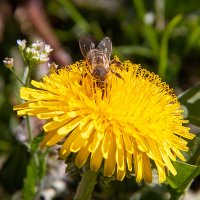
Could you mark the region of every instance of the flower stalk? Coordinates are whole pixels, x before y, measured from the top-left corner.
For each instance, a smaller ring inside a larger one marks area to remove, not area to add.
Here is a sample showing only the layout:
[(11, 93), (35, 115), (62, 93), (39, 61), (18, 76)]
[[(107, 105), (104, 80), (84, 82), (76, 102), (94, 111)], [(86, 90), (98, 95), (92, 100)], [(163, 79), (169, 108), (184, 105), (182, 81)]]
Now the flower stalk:
[(90, 170), (88, 170), (83, 173), (82, 178), (79, 184), (77, 191), (75, 195), (74, 200), (89, 200), (91, 196), (91, 194), (93, 190), (96, 183), (96, 180), (98, 173)]
[(10, 69), (10, 70), (16, 79), (20, 82), (22, 86), (26, 86), (25, 85), (21, 79), (17, 76), (13, 70), (14, 69)]

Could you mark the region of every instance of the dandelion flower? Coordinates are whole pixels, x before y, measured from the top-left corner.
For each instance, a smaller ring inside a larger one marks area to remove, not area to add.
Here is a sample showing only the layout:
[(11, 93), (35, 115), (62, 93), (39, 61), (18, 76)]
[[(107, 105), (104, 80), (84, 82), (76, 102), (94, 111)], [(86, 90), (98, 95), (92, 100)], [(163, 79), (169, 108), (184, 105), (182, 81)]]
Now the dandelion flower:
[(36, 116), (40, 119), (46, 119), (47, 123), (43, 126), (45, 135), (40, 147), (53, 146), (59, 142), (63, 142), (59, 152), (61, 158), (66, 159), (71, 153), (75, 154), (75, 163), (80, 169), (88, 160), (91, 171), (98, 171), (102, 166), (104, 175), (109, 177), (115, 175), (117, 180), (122, 180), (127, 173), (135, 173), (137, 183), (141, 181), (152, 182), (152, 169), (154, 165), (157, 169), (160, 184), (166, 180), (166, 172), (169, 171), (174, 175), (178, 174), (172, 163), (178, 158), (183, 161), (185, 160), (181, 151), (188, 151), (187, 142), (185, 139), (190, 139), (195, 138), (193, 134), (189, 133), (189, 128), (182, 125), (188, 122), (183, 119), (180, 104), (173, 92), (166, 83), (161, 82), (159, 76), (144, 69), (139, 66), (128, 61), (122, 63), (123, 70), (115, 69), (124, 78), (121, 79), (111, 73), (108, 78), (106, 89), (99, 88), (87, 70), (87, 66), (85, 61), (80, 61), (70, 66), (70, 70), (65, 67), (44, 77), (42, 82), (31, 81), (34, 88), (22, 87), (20, 93), (21, 98), (27, 101), (22, 104), (14, 107), (19, 116), (29, 115)]

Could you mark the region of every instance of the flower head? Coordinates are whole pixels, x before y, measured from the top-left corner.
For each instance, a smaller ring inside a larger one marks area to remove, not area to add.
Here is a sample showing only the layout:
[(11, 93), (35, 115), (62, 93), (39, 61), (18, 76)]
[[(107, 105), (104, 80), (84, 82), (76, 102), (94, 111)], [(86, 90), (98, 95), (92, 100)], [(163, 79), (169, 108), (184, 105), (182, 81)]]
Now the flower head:
[(49, 121), (43, 126), (45, 135), (40, 147), (50, 146), (54, 145), (61, 141), (63, 142), (59, 152), (61, 158), (66, 159), (71, 153), (76, 154), (75, 163), (80, 169), (85, 164), (87, 160), (90, 164), (90, 169), (97, 172), (102, 166), (104, 175), (109, 177), (115, 175), (118, 180), (123, 180), (124, 176), (129, 172), (134, 172), (138, 182), (144, 179), (147, 183), (152, 181), (152, 169), (153, 162), (157, 169), (160, 183), (166, 180), (166, 171), (169, 170), (174, 176), (177, 173), (172, 163), (177, 157), (184, 161), (181, 151), (188, 151), (186, 139), (191, 139), (195, 136), (189, 132), (189, 128), (183, 126), (187, 121), (183, 120), (182, 113), (179, 102), (173, 92), (166, 83), (161, 82), (159, 76), (149, 72), (139, 66), (128, 61), (121, 63), (124, 70), (114, 69), (124, 78), (121, 79), (111, 73), (107, 79), (106, 88), (99, 88), (91, 75), (87, 70), (87, 66), (85, 60), (74, 64), (67, 68), (63, 68), (44, 77), (42, 82), (31, 81), (34, 89), (25, 87), (21, 88), (21, 98), (28, 101), (23, 104), (14, 107), (20, 116), (27, 115), (31, 115), (36, 116), (41, 119), (46, 119)]
[(48, 61), (49, 61), (49, 55), (52, 50), (53, 52), (53, 50), (50, 45), (44, 44), (43, 42), (39, 41), (37, 41), (33, 43), (29, 46), (26, 45), (26, 40), (22, 39), (24, 40), (17, 40), (17, 43), (19, 48), (22, 53), (23, 56), (27, 63), (35, 65), (36, 64), (42, 64)]

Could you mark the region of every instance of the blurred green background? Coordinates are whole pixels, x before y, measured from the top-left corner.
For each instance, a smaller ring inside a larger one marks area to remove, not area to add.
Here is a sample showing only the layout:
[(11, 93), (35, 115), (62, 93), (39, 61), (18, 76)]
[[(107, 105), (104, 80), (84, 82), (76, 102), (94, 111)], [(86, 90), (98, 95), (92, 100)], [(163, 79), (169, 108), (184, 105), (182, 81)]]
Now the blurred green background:
[[(21, 189), (23, 178), (26, 173), (26, 164), (28, 161), (28, 156), (25, 152), (25, 147), (21, 147), (20, 139), (16, 135), (17, 120), (16, 114), (12, 110), (12, 106), (17, 103), (16, 93), (18, 93), (19, 85), (9, 70), (5, 68), (2, 61), (6, 57), (13, 57), (15, 60), (15, 71), (19, 76), (23, 74), (24, 64), (17, 48), (16, 39), (26, 39), (29, 43), (37, 40), (41, 40), (51, 45), (54, 50), (51, 56), (52, 61), (62, 66), (70, 64), (72, 62), (83, 58), (80, 51), (78, 43), (80, 36), (87, 35), (97, 44), (103, 37), (109, 36), (113, 43), (113, 56), (117, 55), (122, 61), (128, 59), (136, 63), (140, 63), (143, 67), (160, 75), (178, 94), (187, 89), (193, 86), (200, 81), (200, 1), (194, 0), (187, 1), (181, 0), (117, 0), (56, 0), (52, 1), (44, 0), (0, 0), (0, 7), (0, 95), (0, 169), (4, 166), (0, 173), (0, 178), (2, 186), (0, 190), (0, 195), (5, 195), (1, 198), (9, 198), (16, 190)], [(47, 71), (47, 66), (43, 65), (38, 67), (33, 78), (38, 79)], [(12, 152), (16, 155), (23, 157), (22, 161), (14, 158)]]

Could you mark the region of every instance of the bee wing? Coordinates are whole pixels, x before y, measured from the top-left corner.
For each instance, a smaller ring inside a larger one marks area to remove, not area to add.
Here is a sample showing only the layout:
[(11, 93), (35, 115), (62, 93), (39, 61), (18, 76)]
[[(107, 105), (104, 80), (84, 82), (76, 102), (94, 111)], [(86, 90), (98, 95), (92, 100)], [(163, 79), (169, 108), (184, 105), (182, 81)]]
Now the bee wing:
[(82, 54), (84, 58), (88, 58), (87, 57), (88, 52), (92, 49), (95, 49), (95, 44), (88, 38), (84, 36), (80, 38), (79, 41), (79, 46)]
[(108, 37), (106, 37), (102, 39), (98, 45), (97, 48), (98, 49), (103, 52), (106, 56), (109, 61), (111, 56), (112, 50), (112, 42), (110, 38)]

